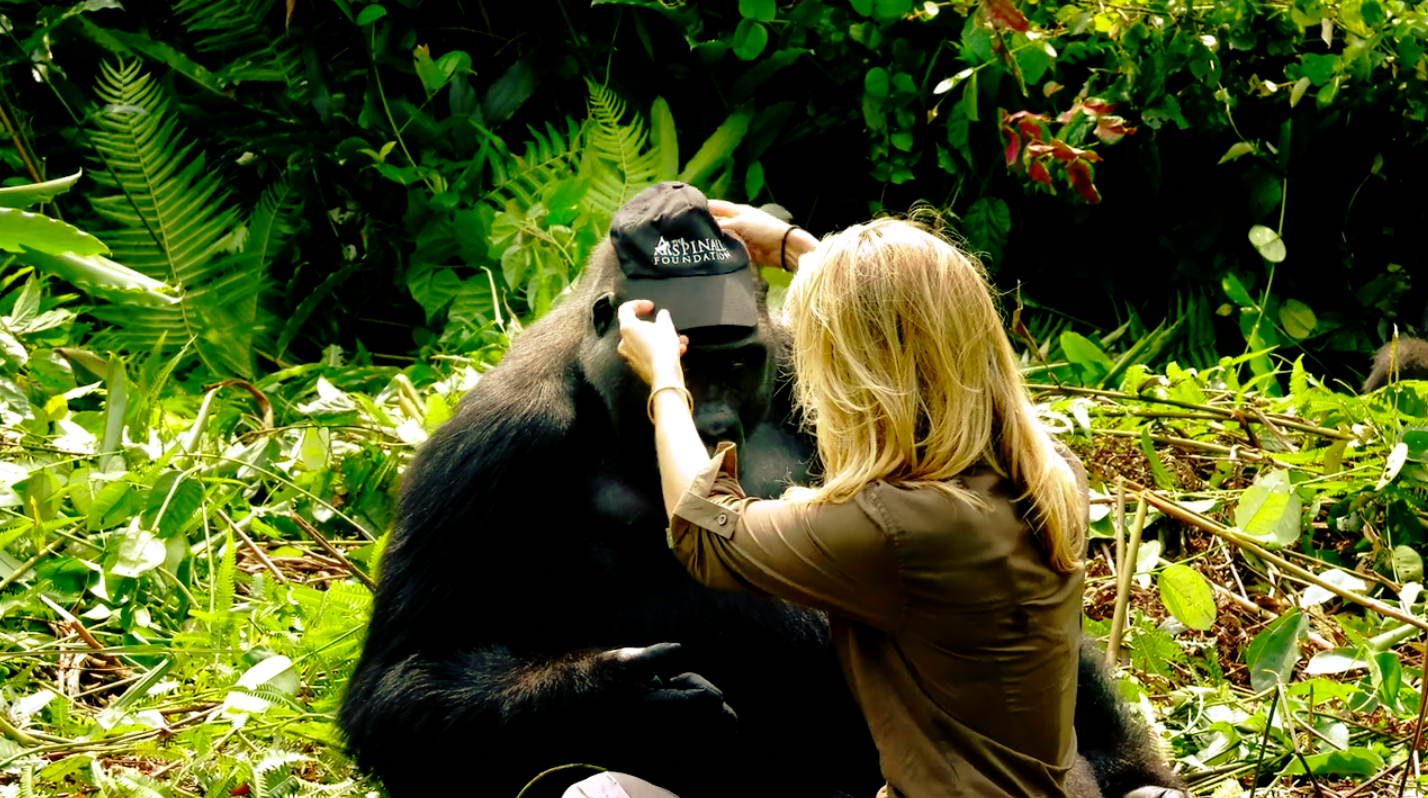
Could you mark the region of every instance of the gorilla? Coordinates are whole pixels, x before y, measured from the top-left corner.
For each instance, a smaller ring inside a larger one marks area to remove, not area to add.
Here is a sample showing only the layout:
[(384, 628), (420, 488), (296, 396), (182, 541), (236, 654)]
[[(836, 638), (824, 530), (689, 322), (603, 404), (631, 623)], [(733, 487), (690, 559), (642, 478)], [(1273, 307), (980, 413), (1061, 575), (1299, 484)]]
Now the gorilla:
[(1428, 333), (1428, 308), (1425, 308), (1421, 320), (1416, 324), (1405, 324), (1406, 335), (1399, 336), (1396, 330), (1390, 340), (1376, 352), (1372, 371), (1363, 384), (1361, 393), (1366, 394), (1378, 389), (1389, 383), (1390, 378), (1397, 380), (1428, 380), (1428, 340), (1423, 339)]
[[(649, 288), (624, 270), (615, 240), (605, 239), (564, 301), (514, 341), (501, 364), (485, 374), (420, 452), (404, 476), (395, 526), (384, 556), (365, 648), (345, 694), (339, 721), (361, 768), (380, 776), (393, 798), (467, 793), (513, 797), (537, 775), (570, 762), (632, 773), (687, 798), (722, 796), (872, 796), (882, 784), (872, 739), (846, 687), (820, 613), (780, 602), (714, 591), (696, 583), (666, 549), (666, 523), (644, 386), (618, 356), (617, 306)], [(690, 326), (673, 314), (690, 343), (684, 362), (698, 430), (707, 444), (729, 439), (740, 447), (741, 482), (750, 496), (777, 497), (788, 483), (807, 481), (815, 449), (791, 403), (788, 335), (767, 313), (761, 283), (746, 266), (751, 291), (747, 323)], [(1172, 795), (1183, 782), (1165, 765), (1139, 721), (1117, 695), (1093, 644), (1083, 649), (1075, 724), (1095, 784), (1079, 785), (1075, 797)], [(526, 795), (557, 795), (589, 770), (546, 773)]]
[(1375, 355), (1373, 369), (1363, 385), (1361, 393), (1369, 393), (1389, 383), (1391, 375), (1394, 379), (1428, 380), (1428, 341), (1409, 337), (1398, 337), (1396, 341), (1391, 341), (1382, 346)]

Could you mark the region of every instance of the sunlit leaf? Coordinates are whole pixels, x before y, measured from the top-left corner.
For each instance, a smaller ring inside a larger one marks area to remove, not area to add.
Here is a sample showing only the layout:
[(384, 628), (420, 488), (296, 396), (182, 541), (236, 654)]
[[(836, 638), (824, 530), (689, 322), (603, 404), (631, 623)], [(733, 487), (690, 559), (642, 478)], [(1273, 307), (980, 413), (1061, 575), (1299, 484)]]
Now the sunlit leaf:
[(1168, 611), (1179, 621), (1192, 629), (1204, 631), (1213, 627), (1217, 613), (1217, 609), (1212, 588), (1203, 576), (1193, 568), (1175, 563), (1162, 571), (1158, 577), (1157, 584), (1162, 602)]
[(1273, 229), (1262, 225), (1254, 225), (1249, 232), (1249, 239), (1261, 256), (1273, 263), (1282, 262), (1286, 256), (1286, 249), (1283, 241)]

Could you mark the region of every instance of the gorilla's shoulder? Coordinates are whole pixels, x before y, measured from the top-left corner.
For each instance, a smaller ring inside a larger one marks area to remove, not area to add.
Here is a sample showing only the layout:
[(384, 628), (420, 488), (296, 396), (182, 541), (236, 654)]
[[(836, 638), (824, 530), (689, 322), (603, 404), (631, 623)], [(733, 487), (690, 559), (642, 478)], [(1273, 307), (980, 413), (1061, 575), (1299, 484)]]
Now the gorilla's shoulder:
[(412, 505), (433, 502), (444, 506), (457, 496), (467, 499), (503, 485), (502, 476), (538, 463), (564, 444), (576, 421), (575, 400), (582, 379), (577, 354), (582, 332), (579, 321), (559, 307), (514, 340), (502, 362), (484, 374), (460, 401), (456, 413), (426, 440), (404, 478), (403, 502), (407, 511), (430, 515), (434, 508), (418, 509)]

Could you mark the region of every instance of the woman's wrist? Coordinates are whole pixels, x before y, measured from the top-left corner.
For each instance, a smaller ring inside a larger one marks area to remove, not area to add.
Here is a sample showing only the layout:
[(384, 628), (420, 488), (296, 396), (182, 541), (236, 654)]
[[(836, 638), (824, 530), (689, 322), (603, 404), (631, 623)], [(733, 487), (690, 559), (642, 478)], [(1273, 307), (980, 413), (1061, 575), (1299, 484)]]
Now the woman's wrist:
[(785, 232), (780, 247), (781, 266), (791, 272), (796, 271), (801, 257), (816, 248), (820, 240), (804, 229), (796, 225), (791, 225)]
[(661, 402), (668, 403), (674, 402), (687, 409), (688, 414), (692, 416), (694, 407), (692, 394), (680, 383), (678, 384), (672, 383), (656, 384), (652, 387), (651, 392), (647, 400), (647, 414), (652, 424), (656, 423), (657, 415), (656, 408)]

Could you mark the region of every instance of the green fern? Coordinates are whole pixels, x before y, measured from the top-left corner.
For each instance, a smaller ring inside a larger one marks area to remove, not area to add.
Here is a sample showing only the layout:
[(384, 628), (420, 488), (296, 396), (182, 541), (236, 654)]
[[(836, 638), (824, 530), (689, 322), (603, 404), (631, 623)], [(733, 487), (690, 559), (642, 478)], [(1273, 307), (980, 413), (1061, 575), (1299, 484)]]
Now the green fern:
[(587, 143), (580, 171), (591, 179), (586, 203), (608, 218), (638, 192), (658, 182), (663, 171), (661, 150), (649, 146), (648, 137), (643, 120), (636, 114), (628, 125), (620, 124), (626, 113), (625, 103), (607, 87), (589, 81), (590, 98), (589, 105), (590, 123), (587, 128)]
[(290, 88), (298, 88), (302, 79), (301, 60), (296, 47), (285, 33), (279, 34), (267, 19), (276, 4), (276, 0), (176, 0), (174, 6), (185, 29), (196, 37), (195, 48), (201, 52), (222, 52), (231, 58), (227, 65), (215, 71), (215, 76), (221, 83), (228, 84), (250, 81), (283, 82)]
[(501, 138), (483, 129), (486, 139), (473, 162), (474, 168), (487, 167), (491, 173), (491, 188), (483, 197), (502, 210), (509, 210), (521, 214), (538, 201), (542, 191), (550, 184), (574, 178), (580, 161), (580, 153), (583, 142), (582, 129), (572, 119), (566, 119), (564, 132), (547, 122), (544, 133), (532, 127), (527, 128), (533, 138), (525, 144), (524, 155), (514, 155)]
[(116, 191), (110, 195), (90, 197), (97, 214), (118, 227), (104, 233), (116, 259), (150, 277), (185, 288), (184, 301), (169, 307), (147, 308), (104, 306), (95, 309), (96, 316), (115, 325), (107, 344), (130, 350), (172, 349), (193, 340), (206, 363), (217, 373), (251, 374), (252, 313), (243, 311), (261, 286), (261, 262), (232, 257), (239, 244), (240, 220), (215, 172), (206, 169), (203, 153), (181, 143), (182, 132), (163, 92), (134, 62), (116, 68), (104, 63), (96, 92), (105, 106), (93, 116), (90, 138), (108, 168), (94, 171), (95, 181)]

